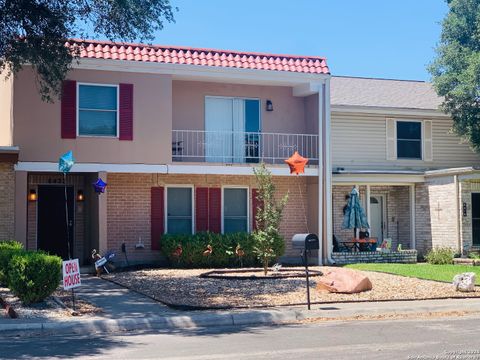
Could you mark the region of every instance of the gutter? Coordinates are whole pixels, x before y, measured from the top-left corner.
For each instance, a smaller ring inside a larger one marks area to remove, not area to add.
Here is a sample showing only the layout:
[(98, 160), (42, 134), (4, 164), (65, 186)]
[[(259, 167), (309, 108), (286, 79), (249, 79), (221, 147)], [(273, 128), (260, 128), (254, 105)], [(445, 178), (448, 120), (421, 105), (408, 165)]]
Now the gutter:
[(20, 150), (18, 146), (0, 146), (0, 162), (18, 163), (19, 154)]

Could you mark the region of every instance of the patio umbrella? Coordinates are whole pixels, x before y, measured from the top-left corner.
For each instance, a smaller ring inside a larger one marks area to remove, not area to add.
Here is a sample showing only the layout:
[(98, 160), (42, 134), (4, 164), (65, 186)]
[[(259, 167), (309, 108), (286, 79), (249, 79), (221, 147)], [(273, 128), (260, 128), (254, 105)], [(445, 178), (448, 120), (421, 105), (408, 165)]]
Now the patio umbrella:
[(348, 203), (346, 207), (342, 227), (344, 229), (354, 229), (354, 235), (357, 228), (369, 228), (369, 226), (365, 212), (361, 205), (359, 198), (359, 194), (358, 190), (354, 187), (350, 193), (350, 197)]

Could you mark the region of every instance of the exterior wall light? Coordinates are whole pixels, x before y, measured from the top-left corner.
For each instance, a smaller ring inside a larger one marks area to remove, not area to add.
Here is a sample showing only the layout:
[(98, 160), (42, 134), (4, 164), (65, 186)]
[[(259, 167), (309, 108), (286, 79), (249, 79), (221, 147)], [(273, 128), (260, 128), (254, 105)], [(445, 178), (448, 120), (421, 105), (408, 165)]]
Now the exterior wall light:
[(273, 111), (273, 104), (271, 100), (266, 100), (266, 111)]
[(35, 189), (31, 189), (29, 192), (28, 197), (28, 201), (33, 202), (37, 201), (37, 194)]
[(84, 200), (84, 195), (83, 190), (78, 190), (76, 200), (79, 202), (83, 202)]

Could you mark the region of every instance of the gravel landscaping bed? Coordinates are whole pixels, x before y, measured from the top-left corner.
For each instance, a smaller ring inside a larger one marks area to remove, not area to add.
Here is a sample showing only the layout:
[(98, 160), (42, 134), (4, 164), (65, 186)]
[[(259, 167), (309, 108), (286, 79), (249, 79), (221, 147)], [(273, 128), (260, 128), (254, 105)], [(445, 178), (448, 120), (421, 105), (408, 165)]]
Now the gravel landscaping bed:
[[(306, 303), (305, 287), (305, 278), (287, 278), (252, 280), (220, 279), (202, 278), (198, 276), (212, 269), (203, 269), (187, 270), (181, 269), (147, 269), (135, 271), (114, 273), (103, 277), (168, 304), (183, 306), (224, 308), (233, 307), (252, 307), (290, 305)], [(476, 286), (476, 291), (472, 293), (458, 293), (451, 284), (381, 273), (363, 271), (370, 279), (373, 285), (373, 290), (357, 294), (336, 294), (316, 290), (316, 278), (310, 278), (312, 288), (311, 295), (312, 302), (325, 303), (353, 301), (368, 301), (447, 298), (480, 297), (480, 287)], [(324, 272), (329, 271), (330, 267), (312, 267), (312, 269)]]
[[(51, 319), (68, 318), (72, 317), (71, 311), (72, 303), (71, 292), (62, 290), (61, 288), (57, 289), (52, 296), (50, 296), (42, 302), (29, 305), (24, 305), (8, 288), (0, 287), (0, 297), (15, 310), (19, 319)], [(76, 296), (75, 302), (76, 306), (76, 311), (81, 315), (92, 315), (100, 313), (101, 310), (90, 303)], [(8, 317), (6, 313), (3, 309), (0, 309), (0, 318), (6, 318)]]

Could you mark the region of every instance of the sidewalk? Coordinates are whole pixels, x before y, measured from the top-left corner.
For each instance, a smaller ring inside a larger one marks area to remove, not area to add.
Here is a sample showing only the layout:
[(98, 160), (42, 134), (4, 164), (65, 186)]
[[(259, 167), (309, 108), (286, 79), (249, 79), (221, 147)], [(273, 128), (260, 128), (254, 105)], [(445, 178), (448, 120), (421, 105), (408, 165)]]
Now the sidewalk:
[(403, 315), (438, 312), (480, 312), (480, 298), (462, 299), (349, 303), (341, 303), (318, 305), (313, 305), (309, 312), (305, 307), (280, 307), (258, 310), (204, 311), (181, 311), (173, 310), (147, 297), (119, 286), (111, 282), (91, 276), (84, 276), (82, 280), (82, 287), (77, 289), (77, 294), (104, 310), (103, 316), (91, 317), (74, 317), (67, 319), (38, 321), (26, 319), (12, 319), (0, 318), (0, 332), (15, 331), (78, 333), (113, 332), (134, 330), (203, 328), (218, 326), (256, 326), (289, 323), (304, 320), (320, 318), (328, 320), (350, 320), (356, 317), (371, 317), (389, 315)]

